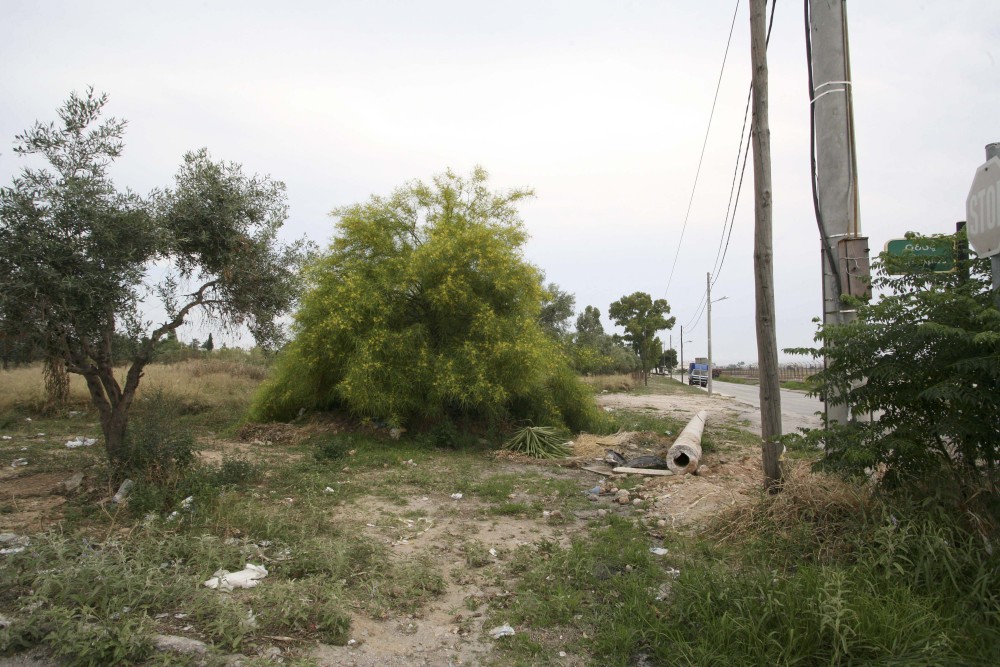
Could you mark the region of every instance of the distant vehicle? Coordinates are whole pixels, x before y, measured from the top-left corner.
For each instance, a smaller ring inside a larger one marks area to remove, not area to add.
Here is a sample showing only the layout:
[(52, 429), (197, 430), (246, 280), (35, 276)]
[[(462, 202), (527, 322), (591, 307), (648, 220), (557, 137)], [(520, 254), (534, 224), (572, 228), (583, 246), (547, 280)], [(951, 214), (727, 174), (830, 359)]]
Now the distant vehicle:
[(689, 367), (688, 385), (697, 386), (707, 387), (708, 381), (708, 364), (692, 362)]

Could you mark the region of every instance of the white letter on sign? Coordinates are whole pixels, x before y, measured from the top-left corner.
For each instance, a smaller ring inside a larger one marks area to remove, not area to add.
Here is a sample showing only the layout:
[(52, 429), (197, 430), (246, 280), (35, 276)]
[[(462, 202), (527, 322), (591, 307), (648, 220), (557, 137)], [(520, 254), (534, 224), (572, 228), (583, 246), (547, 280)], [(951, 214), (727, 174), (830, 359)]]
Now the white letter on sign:
[(987, 229), (994, 229), (997, 225), (998, 221), (997, 210), (997, 186), (995, 184), (986, 189), (985, 194), (985, 225)]

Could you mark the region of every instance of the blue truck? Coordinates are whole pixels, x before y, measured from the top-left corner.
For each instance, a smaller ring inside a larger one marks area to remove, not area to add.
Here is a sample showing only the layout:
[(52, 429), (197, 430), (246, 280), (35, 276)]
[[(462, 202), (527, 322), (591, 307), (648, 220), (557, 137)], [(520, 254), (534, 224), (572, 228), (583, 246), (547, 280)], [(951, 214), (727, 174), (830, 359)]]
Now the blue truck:
[(692, 362), (689, 366), (688, 381), (689, 385), (707, 387), (709, 369), (708, 364), (702, 363)]

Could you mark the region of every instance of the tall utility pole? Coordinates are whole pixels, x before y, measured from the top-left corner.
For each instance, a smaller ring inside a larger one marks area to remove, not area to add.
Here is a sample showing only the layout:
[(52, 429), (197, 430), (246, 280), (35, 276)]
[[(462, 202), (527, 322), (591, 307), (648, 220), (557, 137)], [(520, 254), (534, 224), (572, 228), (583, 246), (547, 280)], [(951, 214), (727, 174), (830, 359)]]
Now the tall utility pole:
[(712, 302), (711, 295), (711, 273), (706, 273), (707, 292), (706, 296), (707, 310), (707, 355), (708, 363), (707, 392), (710, 397), (713, 391), (712, 339), (711, 318), (711, 306)]
[(783, 447), (780, 442), (781, 428), (780, 389), (778, 379), (773, 272), (772, 239), (772, 199), (770, 145), (768, 118), (768, 77), (766, 53), (766, 29), (765, 22), (766, 0), (750, 0), (751, 50), (753, 98), (753, 117), (752, 130), (755, 195), (755, 244), (754, 255), (757, 345), (760, 374), (759, 388), (762, 428), (762, 457), (765, 488), (772, 492), (779, 489), (782, 478), (780, 459)]
[[(870, 275), (868, 240), (860, 235), (857, 171), (854, 137), (853, 111), (845, 0), (806, 0), (806, 39), (811, 115), (812, 182), (815, 212), (821, 239), (823, 299), (823, 325), (848, 323), (856, 317), (856, 311), (842, 301), (841, 295), (864, 296), (868, 293), (867, 279)], [(851, 418), (846, 404), (832, 405), (826, 401), (827, 421), (845, 423)]]
[(684, 354), (683, 350), (684, 340), (683, 324), (680, 327), (680, 367), (681, 381), (683, 385), (685, 368), (684, 363)]

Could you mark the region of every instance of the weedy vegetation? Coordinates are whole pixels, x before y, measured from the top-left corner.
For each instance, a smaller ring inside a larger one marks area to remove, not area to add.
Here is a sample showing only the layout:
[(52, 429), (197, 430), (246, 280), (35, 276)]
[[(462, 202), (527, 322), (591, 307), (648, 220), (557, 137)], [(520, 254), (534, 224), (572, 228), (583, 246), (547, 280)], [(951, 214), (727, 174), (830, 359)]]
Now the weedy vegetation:
[[(996, 518), (957, 492), (948, 477), (917, 487), (881, 487), (807, 469), (820, 454), (804, 445), (781, 492), (738, 503), (685, 533), (656, 525), (655, 519), (628, 506), (600, 514), (584, 493), (594, 478), (543, 464), (509, 466), (490, 455), (502, 438), (473, 436), (459, 419), (392, 439), (389, 426), (367, 421), (304, 419), (294, 425), (240, 425), (260, 375), (214, 354), (169, 365), (150, 365), (127, 434), (136, 451), (130, 477), (135, 483), (127, 503), (110, 504), (116, 473), (96, 450), (64, 448), (68, 435), (97, 435), (96, 415), (73, 385), (65, 413), (43, 412), (41, 367), (3, 372), (0, 389), (0, 461), (24, 457), (30, 464), (6, 475), (5, 485), (43, 474), (85, 472), (86, 484), (54, 511), (19, 527), (26, 548), (0, 556), (0, 613), (13, 621), (0, 631), (0, 655), (40, 647), (69, 665), (189, 664), (221, 665), (229, 652), (248, 656), (247, 664), (263, 664), (265, 651), (279, 643), (285, 664), (314, 665), (312, 646), (346, 644), (361, 616), (372, 622), (420, 621), (456, 587), (474, 583), (476, 592), (454, 602), (455, 632), (471, 633), (489, 648), (482, 665), (592, 664), (597, 665), (686, 664), (708, 665), (821, 664), (989, 665), (1000, 650), (1000, 558), (996, 546)], [(651, 442), (678, 434), (684, 422), (647, 411), (602, 413), (610, 430), (640, 431)], [(255, 588), (222, 593), (201, 586), (217, 569), (239, 570), (247, 563), (264, 564), (269, 575)], [(711, 424), (703, 439), (704, 452), (755, 452), (757, 439), (731, 424)], [(182, 635), (208, 644), (205, 656), (163, 654), (151, 642), (156, 634)], [(496, 543), (490, 531), (512, 521), (527, 528), (524, 541)], [(22, 516), (26, 499), (0, 503), (0, 526)], [(653, 376), (648, 391), (687, 391), (686, 386)], [(507, 622), (517, 634), (494, 641), (484, 631)], [(7, 379), (37, 390), (25, 397), (9, 391)], [(418, 549), (419, 534), (433, 526), (443, 528)], [(635, 489), (637, 480), (618, 479), (619, 488)]]

